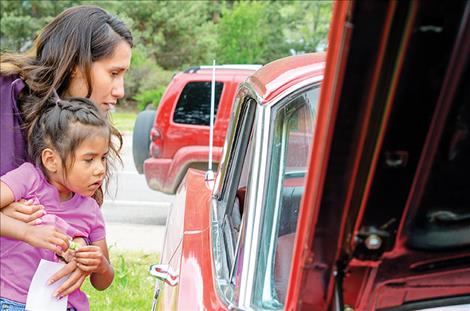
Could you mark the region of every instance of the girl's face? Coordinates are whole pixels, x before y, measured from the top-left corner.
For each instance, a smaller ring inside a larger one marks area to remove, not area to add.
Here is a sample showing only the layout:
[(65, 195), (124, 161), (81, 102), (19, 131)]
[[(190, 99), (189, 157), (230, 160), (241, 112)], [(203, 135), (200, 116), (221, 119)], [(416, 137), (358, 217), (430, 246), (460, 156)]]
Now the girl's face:
[(55, 174), (56, 178), (50, 182), (59, 190), (61, 199), (67, 199), (71, 197), (72, 193), (77, 193), (84, 196), (92, 196), (101, 185), (106, 175), (107, 163), (107, 157), (109, 149), (109, 140), (101, 135), (97, 135), (86, 139), (75, 149), (75, 158), (73, 163), (70, 168), (67, 162), (68, 172), (64, 175), (62, 164), (58, 165), (59, 171)]
[[(117, 100), (124, 97), (124, 75), (130, 66), (131, 56), (131, 48), (126, 41), (121, 41), (116, 45), (114, 53), (110, 56), (92, 63), (90, 72), (92, 88), (92, 92), (90, 98), (105, 115), (116, 105)], [(87, 88), (86, 77), (83, 72), (77, 69), (72, 75), (69, 87), (65, 93), (65, 96), (74, 96), (85, 97), (87, 94)]]

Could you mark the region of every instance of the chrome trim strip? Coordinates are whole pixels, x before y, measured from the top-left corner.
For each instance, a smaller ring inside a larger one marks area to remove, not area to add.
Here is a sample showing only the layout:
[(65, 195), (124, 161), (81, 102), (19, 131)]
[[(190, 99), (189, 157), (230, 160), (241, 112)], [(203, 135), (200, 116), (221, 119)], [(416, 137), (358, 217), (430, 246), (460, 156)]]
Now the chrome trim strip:
[(269, 124), (269, 113), (266, 113), (267, 108), (258, 104), (257, 109), (257, 115), (255, 123), (256, 129), (254, 140), (254, 157), (251, 169), (252, 173), (250, 179), (250, 188), (253, 189), (253, 184), (259, 191), (250, 191), (248, 199), (247, 212), (248, 212), (245, 241), (245, 249), (243, 252), (243, 267), (241, 277), (239, 295), (239, 303), (240, 307), (248, 307), (252, 292), (252, 286), (255, 269), (254, 262), (256, 262), (259, 239), (259, 230), (261, 218), (261, 208), (252, 208), (262, 205), (264, 193), (264, 189), (256, 186), (259, 185), (264, 185), (266, 170), (266, 146), (268, 141), (265, 137), (269, 131), (269, 127), (265, 128), (266, 124)]

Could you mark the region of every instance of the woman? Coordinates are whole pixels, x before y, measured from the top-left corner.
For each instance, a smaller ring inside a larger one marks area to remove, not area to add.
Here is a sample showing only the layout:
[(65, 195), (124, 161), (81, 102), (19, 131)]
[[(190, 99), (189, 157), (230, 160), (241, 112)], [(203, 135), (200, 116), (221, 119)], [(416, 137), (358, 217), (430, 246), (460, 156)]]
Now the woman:
[[(24, 55), (1, 54), (0, 85), (1, 89), (0, 120), (1, 127), (0, 176), (26, 162), (26, 146), (22, 129), (27, 128), (38, 115), (48, 98), (56, 91), (61, 96), (77, 96), (90, 98), (105, 115), (124, 95), (124, 75), (129, 67), (133, 42), (132, 36), (128, 28), (119, 19), (96, 6), (83, 5), (67, 9), (51, 21), (42, 31), (36, 40), (32, 50)], [(39, 206), (16, 202), (3, 210), (2, 220), (30, 222), (43, 214)], [(81, 286), (87, 275), (76, 267), (72, 261), (52, 277), (55, 281), (72, 272), (68, 280), (57, 291), (61, 296), (65, 296)], [(42, 247), (37, 241), (26, 241), (34, 246)], [(103, 195), (94, 198), (101, 204)]]

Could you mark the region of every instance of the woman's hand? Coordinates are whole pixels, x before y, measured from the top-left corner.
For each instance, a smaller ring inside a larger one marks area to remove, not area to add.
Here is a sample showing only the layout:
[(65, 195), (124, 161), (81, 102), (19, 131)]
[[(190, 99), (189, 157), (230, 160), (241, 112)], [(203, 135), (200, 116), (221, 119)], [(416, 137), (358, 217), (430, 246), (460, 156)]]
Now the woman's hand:
[(48, 281), (48, 286), (63, 278), (70, 274), (69, 278), (60, 286), (57, 289), (54, 293), (53, 296), (59, 299), (63, 297), (68, 295), (77, 289), (81, 287), (82, 284), (86, 278), (90, 273), (84, 271), (78, 268), (74, 259), (66, 265), (64, 267), (54, 274), (51, 277)]
[(77, 262), (77, 266), (82, 270), (89, 273), (104, 273), (107, 269), (108, 262), (103, 253), (100, 247), (93, 245), (87, 245), (89, 246), (80, 247), (75, 253), (75, 261)]
[(37, 219), (45, 215), (45, 211), (43, 206), (39, 204), (33, 204), (33, 200), (27, 200), (22, 199), (22, 200), (12, 203), (2, 209), (2, 213), (12, 218), (26, 223), (35, 224), (37, 223)]
[(35, 247), (41, 248), (48, 249), (58, 254), (60, 254), (68, 249), (68, 242), (71, 238), (57, 230), (55, 227), (48, 225), (46, 226), (42, 225), (34, 226), (28, 225), (28, 227), (26, 228), (24, 236), (22, 240), (27, 243)]

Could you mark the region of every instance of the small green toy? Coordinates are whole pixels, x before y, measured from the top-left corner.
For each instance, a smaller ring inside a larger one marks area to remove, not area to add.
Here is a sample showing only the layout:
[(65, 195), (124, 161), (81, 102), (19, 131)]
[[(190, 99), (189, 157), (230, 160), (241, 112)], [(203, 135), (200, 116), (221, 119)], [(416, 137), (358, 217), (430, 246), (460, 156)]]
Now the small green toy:
[(69, 244), (69, 249), (73, 251), (76, 251), (77, 250), (79, 246), (76, 242), (72, 241), (70, 241)]

